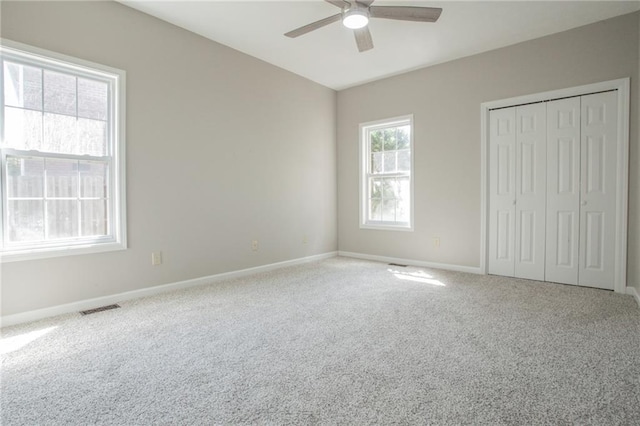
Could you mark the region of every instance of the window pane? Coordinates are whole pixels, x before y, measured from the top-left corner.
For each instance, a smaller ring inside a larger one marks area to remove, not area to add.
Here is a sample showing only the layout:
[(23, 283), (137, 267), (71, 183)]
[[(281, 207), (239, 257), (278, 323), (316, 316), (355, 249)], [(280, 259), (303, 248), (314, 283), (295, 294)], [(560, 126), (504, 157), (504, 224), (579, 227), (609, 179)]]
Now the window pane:
[(399, 150), (404, 149), (408, 149), (410, 146), (410, 126), (406, 126), (398, 127), (396, 135), (397, 143), (397, 149)]
[(84, 200), (80, 202), (81, 204), (81, 236), (100, 236), (107, 235), (108, 231), (107, 220), (107, 200)]
[(388, 179), (384, 179), (382, 188), (383, 190), (383, 198), (386, 199), (393, 199), (397, 198), (397, 186), (396, 179), (394, 178), (386, 178)]
[(47, 206), (47, 227), (49, 239), (70, 238), (78, 236), (78, 200), (48, 200), (46, 204)]
[(385, 151), (395, 150), (396, 148), (396, 133), (395, 128), (388, 128), (383, 130), (384, 148)]
[(382, 220), (385, 221), (394, 222), (396, 219), (395, 213), (396, 207), (396, 201), (394, 200), (385, 200), (387, 199), (383, 200), (382, 216)]
[(44, 110), (48, 112), (60, 114), (76, 115), (76, 78), (70, 75), (46, 70), (44, 72)]
[(81, 155), (104, 156), (107, 154), (106, 149), (106, 122), (103, 121), (79, 118), (77, 123), (78, 125), (78, 141), (76, 153)]
[(408, 222), (409, 220), (410, 206), (409, 201), (408, 199), (404, 199), (397, 202), (396, 219), (397, 221), (402, 222)]
[(108, 91), (108, 87), (107, 83), (79, 78), (78, 81), (78, 116), (92, 119), (103, 120), (107, 120)]
[(381, 198), (382, 196), (382, 183), (380, 179), (372, 179), (371, 178), (369, 188), (370, 186), (370, 191), (369, 198)]
[(399, 178), (397, 184), (398, 184), (397, 189), (398, 189), (397, 196), (398, 201), (396, 215), (396, 220), (403, 222), (408, 222), (410, 214), (410, 178)]
[(25, 150), (40, 150), (42, 143), (43, 134), (42, 121), (42, 113), (37, 111), (25, 110), (17, 108), (5, 107), (4, 111), (5, 115), (5, 138), (4, 145), (11, 148)]
[(406, 171), (406, 172), (410, 171), (410, 165), (411, 167), (410, 158), (410, 154), (409, 150), (401, 150), (403, 151), (398, 151), (397, 163), (397, 167), (398, 171)]
[(78, 162), (74, 160), (54, 159), (46, 159), (45, 165), (46, 169), (46, 193), (48, 198), (77, 198), (78, 194), (78, 181), (77, 166)]
[(383, 135), (382, 131), (374, 131), (370, 133), (371, 152), (377, 152), (382, 151), (382, 139)]
[(382, 188), (384, 179), (380, 178), (371, 178), (369, 181), (370, 194), (369, 195), (369, 205), (368, 220), (373, 220), (380, 221), (382, 218)]
[(107, 183), (107, 163), (100, 162), (80, 161), (79, 165), (80, 169), (80, 179), (81, 191), (80, 196), (86, 198), (107, 198), (107, 191), (106, 187)]
[(396, 170), (396, 151), (393, 151), (389, 152), (385, 152), (383, 153), (384, 157), (384, 172), (395, 172)]
[(44, 193), (43, 189), (44, 183), (44, 160), (41, 158), (22, 158), (7, 156), (6, 164), (7, 180), (7, 187), (8, 197), (21, 197), (36, 198), (43, 197)]
[(380, 221), (382, 220), (382, 200), (378, 198), (375, 198), (370, 200), (370, 215), (369, 220)]
[(44, 138), (45, 142), (42, 151), (57, 153), (66, 153), (73, 154), (77, 153), (77, 118), (64, 115), (45, 113), (44, 118)]
[(4, 64), (4, 97), (5, 105), (38, 110), (42, 110), (42, 70), (38, 68), (6, 62)]
[(41, 200), (32, 201), (32, 200), (19, 200), (15, 201), (9, 201), (7, 206), (8, 220), (8, 241), (13, 242), (40, 241), (44, 239), (44, 202)]
[(372, 157), (371, 172), (374, 173), (379, 173), (383, 171), (383, 159), (383, 153), (381, 152), (374, 152), (373, 154), (372, 152)]
[(398, 192), (397, 193), (397, 198), (400, 199), (407, 199), (407, 201), (410, 197), (410, 180), (407, 176), (406, 178), (398, 178), (397, 187)]

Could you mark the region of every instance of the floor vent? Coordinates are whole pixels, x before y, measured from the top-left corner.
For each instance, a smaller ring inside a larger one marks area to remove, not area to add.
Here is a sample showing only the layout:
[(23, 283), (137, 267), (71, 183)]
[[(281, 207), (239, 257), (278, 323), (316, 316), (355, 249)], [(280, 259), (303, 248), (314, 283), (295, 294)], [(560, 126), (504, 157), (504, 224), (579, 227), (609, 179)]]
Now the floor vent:
[(408, 265), (401, 264), (395, 263), (390, 263), (387, 265), (392, 266), (403, 267), (407, 267)]
[(96, 313), (109, 310), (120, 308), (121, 307), (117, 304), (111, 304), (113, 305), (108, 305), (88, 310), (81, 311), (79, 312), (83, 315), (87, 315)]

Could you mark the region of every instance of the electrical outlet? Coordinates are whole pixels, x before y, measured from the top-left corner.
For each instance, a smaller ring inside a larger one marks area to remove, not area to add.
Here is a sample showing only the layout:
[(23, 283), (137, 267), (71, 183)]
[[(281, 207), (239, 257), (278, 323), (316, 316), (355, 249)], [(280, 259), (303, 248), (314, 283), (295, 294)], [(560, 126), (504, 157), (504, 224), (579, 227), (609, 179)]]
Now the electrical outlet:
[(439, 237), (435, 237), (434, 239), (433, 237), (433, 242), (435, 247), (440, 247), (440, 239)]
[(162, 252), (160, 251), (158, 252), (152, 252), (151, 261), (151, 262), (153, 266), (157, 266), (162, 264)]
[(251, 244), (251, 247), (253, 251), (257, 251), (258, 249), (258, 240), (253, 240)]

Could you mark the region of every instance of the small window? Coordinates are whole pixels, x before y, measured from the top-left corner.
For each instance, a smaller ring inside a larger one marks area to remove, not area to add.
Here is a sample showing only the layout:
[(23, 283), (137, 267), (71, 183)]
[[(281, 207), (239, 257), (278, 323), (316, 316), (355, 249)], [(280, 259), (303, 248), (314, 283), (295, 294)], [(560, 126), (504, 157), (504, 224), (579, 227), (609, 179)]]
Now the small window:
[(4, 40), (0, 51), (2, 92), (0, 114), (0, 135), (2, 218), (0, 245), (3, 261), (20, 260), (125, 248), (124, 139), (124, 72)]
[(408, 116), (360, 124), (361, 144), (361, 194), (360, 207), (362, 228), (400, 230), (413, 230), (412, 218), (413, 206), (413, 163), (412, 159), (413, 143), (412, 131), (413, 127), (413, 116)]

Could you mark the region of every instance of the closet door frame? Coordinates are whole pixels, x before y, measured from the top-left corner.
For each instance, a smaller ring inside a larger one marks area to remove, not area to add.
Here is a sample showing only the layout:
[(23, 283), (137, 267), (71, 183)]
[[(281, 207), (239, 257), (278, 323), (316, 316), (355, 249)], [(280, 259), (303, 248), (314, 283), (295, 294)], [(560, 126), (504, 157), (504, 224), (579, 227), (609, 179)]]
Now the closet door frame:
[(581, 86), (481, 103), (481, 221), (480, 274), (488, 274), (488, 249), (489, 239), (488, 235), (489, 203), (489, 145), (490, 138), (489, 129), (489, 113), (492, 109), (509, 107), (564, 98), (584, 95), (613, 90), (617, 91), (618, 114), (617, 131), (618, 135), (616, 161), (617, 166), (616, 187), (615, 261), (614, 282), (614, 291), (620, 293), (626, 293), (628, 206), (628, 186), (629, 126), (630, 78), (625, 78)]

